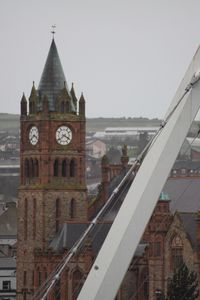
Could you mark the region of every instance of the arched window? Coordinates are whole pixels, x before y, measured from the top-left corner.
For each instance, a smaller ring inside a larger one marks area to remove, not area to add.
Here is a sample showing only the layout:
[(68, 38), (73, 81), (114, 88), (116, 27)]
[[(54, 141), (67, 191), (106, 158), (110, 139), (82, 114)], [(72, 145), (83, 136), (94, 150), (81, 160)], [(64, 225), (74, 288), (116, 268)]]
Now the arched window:
[(54, 162), (54, 176), (57, 177), (58, 177), (59, 173), (58, 175), (59, 172), (58, 171), (59, 162), (58, 164), (58, 160), (57, 158)]
[(26, 286), (27, 282), (27, 271), (24, 271), (23, 274), (23, 285)]
[(65, 177), (67, 176), (67, 161), (65, 160), (63, 160), (62, 165), (62, 176)]
[(76, 203), (75, 199), (73, 197), (70, 202), (69, 209), (69, 214), (70, 218), (74, 218), (75, 217)]
[(33, 202), (33, 239), (37, 238), (36, 237), (36, 200), (34, 197)]
[(34, 175), (35, 177), (39, 177), (39, 164), (37, 159), (35, 159), (34, 164)]
[(179, 235), (175, 235), (172, 240), (171, 243), (171, 263), (172, 269), (176, 269), (180, 267), (180, 266), (183, 262), (183, 244), (182, 240)]
[(72, 299), (75, 300), (76, 300), (81, 289), (83, 284), (83, 273), (78, 269), (74, 271), (72, 277)]
[(25, 159), (25, 177), (28, 178), (29, 178), (30, 174), (29, 162), (28, 159)]
[(33, 269), (32, 274), (32, 285), (34, 288), (34, 285), (35, 273)]
[(27, 222), (28, 214), (27, 216), (28, 210), (28, 203), (27, 198), (25, 198), (24, 203), (24, 240), (27, 240), (27, 228), (28, 220)]
[(42, 273), (38, 268), (38, 286), (41, 286), (42, 282)]
[(65, 102), (63, 100), (61, 103), (61, 113), (64, 113), (65, 111)]
[(55, 214), (56, 226), (56, 233), (59, 229), (60, 217), (60, 199), (58, 199), (60, 198), (56, 199), (56, 210)]
[(70, 177), (75, 177), (76, 175), (76, 160), (74, 159), (73, 158), (70, 162)]
[(34, 170), (35, 172), (34, 167), (34, 163), (32, 157), (29, 162), (30, 170), (30, 177), (35, 177), (35, 175)]
[(163, 250), (162, 237), (161, 235), (155, 235), (154, 239), (153, 244), (154, 253), (153, 253), (155, 257), (158, 257), (162, 255), (163, 254)]

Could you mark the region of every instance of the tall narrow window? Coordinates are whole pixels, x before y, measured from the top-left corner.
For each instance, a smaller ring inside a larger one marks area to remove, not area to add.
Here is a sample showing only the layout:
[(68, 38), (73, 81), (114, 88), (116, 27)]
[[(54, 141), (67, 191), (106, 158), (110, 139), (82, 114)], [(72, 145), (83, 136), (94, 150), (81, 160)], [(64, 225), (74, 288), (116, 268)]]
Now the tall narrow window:
[(27, 300), (26, 294), (27, 292), (25, 289), (23, 292), (23, 300)]
[(183, 262), (183, 244), (181, 239), (177, 234), (173, 239), (171, 243), (171, 255), (172, 269), (176, 269), (176, 268), (180, 267), (180, 266)]
[(76, 160), (74, 159), (73, 158), (70, 162), (70, 177), (75, 177), (76, 175)]
[(34, 170), (34, 163), (32, 157), (30, 160), (30, 165), (29, 163), (30, 169), (30, 177), (35, 177)]
[(58, 167), (59, 165), (58, 160), (57, 158), (54, 162), (54, 176), (57, 177), (58, 177), (59, 173), (58, 175)]
[(23, 276), (23, 285), (26, 286), (27, 282), (27, 273), (28, 272), (24, 271)]
[(70, 218), (74, 218), (75, 216), (76, 204), (75, 199), (72, 198), (70, 202), (69, 210), (69, 214)]
[(163, 249), (162, 236), (160, 234), (156, 234), (154, 237), (154, 243), (153, 241), (154, 251), (154, 255), (155, 257), (159, 257), (159, 256), (163, 255)]
[(32, 285), (34, 288), (34, 271), (32, 271)]
[(28, 203), (26, 198), (25, 197), (24, 204), (24, 240), (27, 240), (27, 219), (28, 215), (27, 217), (28, 207)]
[(39, 160), (35, 159), (34, 164), (34, 170), (35, 168), (34, 173), (35, 177), (39, 177), (39, 166), (38, 161)]
[(59, 229), (60, 217), (60, 199), (56, 199), (56, 219), (55, 217), (56, 221), (56, 233)]
[(29, 163), (28, 159), (25, 159), (25, 177), (28, 178), (29, 178), (30, 174)]
[(83, 275), (81, 271), (79, 270), (75, 270), (77, 271), (74, 271), (72, 279), (72, 299), (75, 300), (76, 300), (83, 284)]
[(65, 177), (67, 176), (67, 163), (65, 159), (62, 163), (62, 176)]
[(161, 243), (159, 242), (155, 242), (154, 245), (154, 255), (157, 257), (161, 255)]
[(38, 270), (38, 286), (41, 286), (42, 282), (42, 274), (40, 270)]
[(44, 268), (44, 279), (46, 280), (48, 276), (46, 268)]
[(36, 200), (34, 197), (33, 202), (33, 239), (37, 238), (36, 237)]

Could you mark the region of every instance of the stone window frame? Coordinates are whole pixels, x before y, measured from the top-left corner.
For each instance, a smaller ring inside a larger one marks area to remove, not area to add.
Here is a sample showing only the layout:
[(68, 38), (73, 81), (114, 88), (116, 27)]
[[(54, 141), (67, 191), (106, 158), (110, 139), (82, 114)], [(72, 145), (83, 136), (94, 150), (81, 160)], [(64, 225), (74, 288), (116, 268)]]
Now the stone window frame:
[(9, 280), (3, 280), (2, 283), (2, 290), (6, 291), (11, 290), (11, 281)]
[(171, 268), (172, 270), (176, 269), (180, 266), (183, 261), (183, 241), (179, 234), (177, 233), (175, 234), (174, 234), (172, 238), (170, 243), (171, 261)]

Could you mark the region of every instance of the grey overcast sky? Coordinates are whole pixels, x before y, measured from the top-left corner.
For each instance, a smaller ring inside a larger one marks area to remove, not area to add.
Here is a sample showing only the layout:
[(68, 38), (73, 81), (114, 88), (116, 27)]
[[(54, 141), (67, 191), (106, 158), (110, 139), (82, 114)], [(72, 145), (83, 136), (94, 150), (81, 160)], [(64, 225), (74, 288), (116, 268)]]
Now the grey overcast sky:
[(83, 91), (87, 104), (87, 117), (137, 117), (141, 116), (150, 118), (163, 117), (190, 62), (200, 42), (200, 0), (56, 0), (0, 0), (0, 31), (1, 35), (0, 54), (0, 112), (19, 113), (19, 104), (23, 91), (28, 98), (32, 85), (32, 80), (38, 86), (51, 41), (51, 24), (57, 24), (55, 39), (69, 88), (74, 81), (77, 97)]

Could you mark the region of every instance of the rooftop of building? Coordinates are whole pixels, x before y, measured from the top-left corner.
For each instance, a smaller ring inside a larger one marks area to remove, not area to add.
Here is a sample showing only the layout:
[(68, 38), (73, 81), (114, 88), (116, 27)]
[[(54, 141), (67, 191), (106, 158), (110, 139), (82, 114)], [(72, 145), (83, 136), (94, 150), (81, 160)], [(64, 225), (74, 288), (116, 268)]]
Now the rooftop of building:
[(6, 270), (11, 269), (15, 270), (16, 268), (16, 259), (13, 257), (0, 257), (0, 271), (1, 269)]

